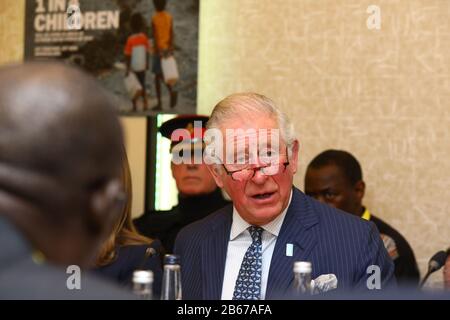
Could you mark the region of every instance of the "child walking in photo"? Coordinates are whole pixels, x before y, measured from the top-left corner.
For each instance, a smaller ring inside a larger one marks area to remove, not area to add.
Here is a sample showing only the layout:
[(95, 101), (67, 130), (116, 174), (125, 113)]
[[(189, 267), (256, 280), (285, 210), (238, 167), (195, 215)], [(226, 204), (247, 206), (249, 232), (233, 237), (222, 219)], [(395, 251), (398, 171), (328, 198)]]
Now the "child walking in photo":
[(137, 90), (133, 97), (132, 96), (133, 111), (137, 111), (137, 102), (140, 96), (142, 97), (144, 110), (148, 109), (148, 105), (146, 91), (146, 72), (148, 69), (148, 54), (151, 50), (149, 39), (144, 32), (145, 26), (144, 20), (141, 14), (136, 13), (132, 15), (130, 22), (131, 29), (133, 33), (128, 37), (124, 52), (126, 60), (127, 69), (126, 74), (128, 76), (130, 71), (135, 74), (141, 86), (141, 90)]
[(153, 0), (156, 11), (152, 18), (152, 24), (153, 36), (155, 44), (155, 53), (153, 59), (153, 63), (152, 70), (155, 75), (155, 86), (157, 98), (157, 105), (152, 109), (157, 111), (162, 110), (161, 95), (161, 82), (164, 82), (169, 92), (170, 96), (170, 107), (174, 108), (177, 102), (177, 92), (173, 89), (173, 85), (169, 83), (165, 83), (164, 81), (161, 63), (161, 58), (167, 57), (172, 55), (174, 50), (173, 19), (171, 15), (166, 10), (166, 0)]

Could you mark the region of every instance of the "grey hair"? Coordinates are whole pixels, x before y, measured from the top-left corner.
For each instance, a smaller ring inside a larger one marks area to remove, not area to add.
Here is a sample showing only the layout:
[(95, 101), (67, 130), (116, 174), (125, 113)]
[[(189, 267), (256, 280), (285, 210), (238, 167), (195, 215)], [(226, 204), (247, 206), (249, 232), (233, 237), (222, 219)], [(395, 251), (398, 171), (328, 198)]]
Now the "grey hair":
[(237, 93), (230, 95), (219, 102), (214, 108), (207, 124), (207, 129), (220, 129), (221, 125), (226, 122), (234, 119), (252, 117), (256, 114), (265, 114), (277, 121), (278, 126), (280, 130), (281, 136), (288, 148), (289, 156), (292, 154), (292, 149), (294, 141), (296, 140), (294, 128), (292, 124), (284, 112), (279, 109), (271, 99), (261, 94), (248, 92), (244, 93)]

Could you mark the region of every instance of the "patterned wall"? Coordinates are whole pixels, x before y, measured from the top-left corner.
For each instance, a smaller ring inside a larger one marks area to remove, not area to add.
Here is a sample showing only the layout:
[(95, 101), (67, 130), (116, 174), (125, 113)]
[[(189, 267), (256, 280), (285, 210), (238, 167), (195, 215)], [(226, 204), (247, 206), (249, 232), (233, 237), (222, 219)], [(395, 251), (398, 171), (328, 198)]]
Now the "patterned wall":
[(24, 26), (25, 4), (25, 0), (0, 0), (0, 7), (0, 64), (16, 62), (23, 60), (24, 40)]
[[(296, 131), (301, 142), (301, 165), (295, 181), (297, 186), (303, 188), (303, 177), (306, 165), (316, 154), (327, 148), (343, 148), (355, 154), (363, 166), (367, 186), (366, 203), (374, 213), (387, 221), (401, 231), (409, 241), (416, 253), (423, 274), (428, 259), (434, 252), (450, 245), (450, 21), (450, 0), (374, 0), (370, 1), (318, 0), (201, 0), (198, 112), (209, 113), (217, 101), (232, 92), (250, 90), (260, 92), (274, 99), (296, 124)], [(0, 64), (22, 59), (24, 0), (1, 0), (0, 6)], [(365, 24), (369, 14), (365, 11), (371, 3), (381, 8), (381, 30), (369, 30)], [(437, 274), (432, 280), (438, 281), (441, 275)]]
[[(302, 188), (306, 164), (318, 153), (327, 148), (340, 148), (353, 152), (363, 166), (367, 188), (365, 202), (375, 214), (384, 219), (403, 233), (414, 249), (423, 274), (429, 258), (435, 251), (450, 247), (450, 0), (374, 0), (370, 1), (302, 0), (273, 1), (269, 0), (202, 0), (200, 34), (199, 112), (209, 113), (216, 102), (228, 94), (237, 91), (258, 91), (274, 99), (296, 124), (296, 131), (301, 142), (300, 169), (295, 179), (296, 185)], [(381, 8), (381, 30), (369, 30), (366, 24), (369, 15), (366, 11), (371, 3)], [(441, 280), (442, 275), (437, 275), (435, 281)]]

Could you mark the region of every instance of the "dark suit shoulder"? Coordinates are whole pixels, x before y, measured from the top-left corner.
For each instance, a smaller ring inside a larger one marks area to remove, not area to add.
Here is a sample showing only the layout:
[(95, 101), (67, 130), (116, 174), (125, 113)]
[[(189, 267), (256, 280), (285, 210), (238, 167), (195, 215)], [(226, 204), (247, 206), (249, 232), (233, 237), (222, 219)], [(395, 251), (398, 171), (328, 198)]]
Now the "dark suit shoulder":
[[(153, 241), (150, 245), (146, 244), (138, 245), (132, 245), (122, 246), (117, 249), (117, 257), (115, 261), (105, 266), (100, 267), (95, 270), (96, 273), (114, 281), (115, 282), (122, 285), (129, 285), (131, 284), (133, 272), (138, 269), (151, 270), (154, 274), (155, 283), (156, 282), (160, 283), (160, 279), (162, 275), (161, 262), (158, 252), (161, 250), (161, 245), (159, 241)], [(146, 259), (146, 250), (151, 247), (155, 249), (156, 253)]]
[(93, 276), (89, 271), (81, 270), (80, 284), (81, 286), (80, 290), (73, 288), (68, 288), (67, 283), (76, 283), (70, 281), (69, 277), (76, 274), (65, 273), (67, 271), (48, 264), (37, 265), (30, 258), (15, 263), (11, 269), (0, 271), (0, 299), (53, 299), (76, 300), (80, 299), (109, 300), (126, 300), (135, 298), (130, 292), (102, 279)]
[(308, 196), (304, 195), (307, 205), (311, 207), (318, 217), (320, 225), (320, 232), (327, 235), (326, 240), (322, 236), (322, 241), (327, 241), (325, 245), (330, 246), (334, 243), (339, 243), (339, 246), (347, 249), (352, 248), (351, 252), (359, 255), (359, 257), (368, 255), (368, 250), (376, 251), (380, 250), (387, 254), (385, 250), (379, 233), (374, 223), (322, 203)]
[(196, 221), (186, 226), (180, 230), (177, 237), (175, 242), (177, 247), (184, 242), (189, 242), (191, 247), (195, 243), (200, 244), (202, 240), (206, 237), (210, 235), (214, 228), (229, 221), (231, 221), (233, 204), (229, 203), (229, 204), (222, 208), (214, 212), (202, 219)]
[(142, 266), (151, 266), (153, 261), (155, 265), (159, 262), (155, 254), (150, 257), (151, 258), (145, 259), (145, 256), (148, 248), (154, 248), (157, 253), (161, 248), (161, 244), (159, 240), (154, 240), (151, 244), (133, 245), (122, 246), (118, 250), (118, 256), (117, 263), (122, 266), (134, 270)]
[[(314, 211), (319, 220), (318, 226), (315, 231), (318, 242), (316, 253), (316, 260), (321, 261), (322, 266), (330, 266), (339, 267), (340, 271), (341, 283), (346, 284), (350, 288), (366, 288), (367, 273), (366, 271), (369, 266), (378, 266), (381, 270), (382, 287), (386, 288), (390, 286), (395, 286), (394, 265), (387, 252), (384, 246), (377, 228), (373, 222), (371, 222), (321, 203), (305, 195), (302, 196), (307, 200), (303, 203)], [(329, 270), (323, 270), (323, 273), (329, 273)]]

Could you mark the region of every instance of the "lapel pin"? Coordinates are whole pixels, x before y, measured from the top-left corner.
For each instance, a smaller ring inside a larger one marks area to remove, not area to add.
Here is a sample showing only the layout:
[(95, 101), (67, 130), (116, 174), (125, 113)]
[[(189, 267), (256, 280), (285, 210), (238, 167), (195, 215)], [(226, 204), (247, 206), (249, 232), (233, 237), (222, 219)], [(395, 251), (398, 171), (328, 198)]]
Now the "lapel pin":
[(286, 256), (291, 257), (293, 256), (293, 244), (289, 243), (287, 244), (286, 245)]

